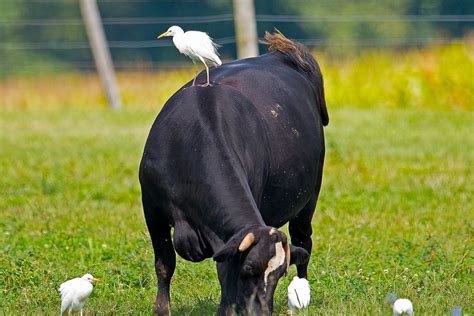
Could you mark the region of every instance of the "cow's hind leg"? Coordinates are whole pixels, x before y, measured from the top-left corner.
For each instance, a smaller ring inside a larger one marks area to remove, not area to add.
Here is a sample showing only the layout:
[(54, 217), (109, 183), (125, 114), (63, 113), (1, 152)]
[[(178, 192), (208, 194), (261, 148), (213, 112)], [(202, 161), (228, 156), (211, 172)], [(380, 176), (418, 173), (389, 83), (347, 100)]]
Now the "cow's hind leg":
[[(305, 206), (300, 212), (297, 217), (289, 222), (289, 231), (291, 238), (291, 243), (295, 246), (301, 247), (308, 251), (311, 256), (312, 242), (311, 238), (312, 232), (312, 228), (311, 223), (317, 200), (319, 192), (315, 192), (311, 198)], [(301, 264), (297, 264), (297, 271), (298, 277), (307, 279), (307, 272), (308, 268), (309, 260)]]
[(157, 209), (149, 208), (148, 209), (145, 200), (143, 202), (146, 222), (151, 238), (154, 250), (155, 258), (155, 266), (158, 282), (158, 291), (155, 302), (154, 313), (156, 315), (170, 315), (170, 284), (176, 265), (176, 257), (171, 237), (171, 226), (163, 220)]

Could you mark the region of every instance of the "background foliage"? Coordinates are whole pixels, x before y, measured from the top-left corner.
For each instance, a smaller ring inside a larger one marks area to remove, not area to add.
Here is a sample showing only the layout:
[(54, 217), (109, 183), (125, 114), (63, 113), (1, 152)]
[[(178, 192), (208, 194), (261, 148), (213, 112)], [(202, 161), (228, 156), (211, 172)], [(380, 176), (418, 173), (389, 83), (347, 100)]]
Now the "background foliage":
[[(380, 0), (358, 1), (332, 0), (314, 1), (310, 0), (284, 1), (261, 0), (256, 2), (256, 16), (267, 17), (258, 19), (258, 33), (261, 37), (264, 31), (278, 28), (290, 37), (302, 40), (319, 49), (330, 50), (332, 54), (350, 54), (364, 48), (379, 47), (401, 48), (409, 46), (422, 46), (429, 43), (462, 38), (474, 28), (474, 21), (451, 22), (428, 19), (434, 15), (474, 15), (474, 2), (466, 0), (404, 0), (400, 1)], [(2, 70), (0, 76), (15, 73), (33, 73), (58, 70), (93, 70), (93, 62), (81, 18), (77, 0), (48, 1), (26, 0), (1, 0), (0, 5), (0, 66)], [(112, 19), (105, 27), (108, 41), (117, 44), (110, 49), (117, 67), (140, 69), (189, 62), (177, 52), (168, 40), (155, 41), (156, 36), (168, 27), (172, 22), (160, 23), (160, 19), (189, 17), (193, 18), (214, 15), (225, 15), (224, 20), (218, 22), (196, 23), (175, 22), (187, 29), (196, 29), (208, 32), (216, 39), (223, 39), (224, 46), (219, 50), (225, 59), (235, 59), (235, 48), (231, 1), (162, 0), (158, 1), (121, 1), (98, 0), (103, 20)], [(281, 16), (295, 15), (298, 20), (283, 22)], [(136, 18), (150, 18), (154, 21), (132, 22)], [(135, 42), (131, 47), (121, 47), (122, 42)], [(112, 21), (126, 17), (129, 22)], [(164, 48), (154, 46), (170, 44)]]

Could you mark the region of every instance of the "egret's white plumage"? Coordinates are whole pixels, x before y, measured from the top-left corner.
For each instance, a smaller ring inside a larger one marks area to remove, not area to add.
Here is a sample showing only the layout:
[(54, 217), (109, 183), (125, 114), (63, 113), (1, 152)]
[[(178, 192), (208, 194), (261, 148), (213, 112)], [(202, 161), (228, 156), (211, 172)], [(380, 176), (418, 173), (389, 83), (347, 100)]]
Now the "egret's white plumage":
[(310, 286), (308, 280), (304, 278), (300, 278), (295, 276), (291, 282), (288, 287), (288, 304), (292, 313), (297, 309), (302, 309), (308, 307), (310, 300)]
[(393, 314), (394, 316), (405, 315), (413, 315), (413, 306), (411, 301), (407, 299), (403, 298), (398, 298), (393, 304)]
[(78, 312), (82, 315), (84, 306), (88, 297), (89, 297), (93, 290), (92, 282), (98, 282), (99, 280), (95, 278), (90, 274), (86, 274), (80, 278), (75, 278), (67, 281), (61, 284), (59, 290), (61, 297), (61, 315), (65, 312), (71, 313)]
[(198, 31), (189, 31), (185, 32), (178, 26), (172, 26), (165, 32), (157, 37), (173, 36), (173, 42), (179, 52), (189, 57), (194, 63), (198, 62), (202, 62), (206, 68), (207, 80), (206, 86), (209, 85), (209, 71), (208, 66), (220, 66), (222, 63), (218, 55), (217, 49), (218, 45), (213, 42), (211, 37), (209, 37), (207, 33)]

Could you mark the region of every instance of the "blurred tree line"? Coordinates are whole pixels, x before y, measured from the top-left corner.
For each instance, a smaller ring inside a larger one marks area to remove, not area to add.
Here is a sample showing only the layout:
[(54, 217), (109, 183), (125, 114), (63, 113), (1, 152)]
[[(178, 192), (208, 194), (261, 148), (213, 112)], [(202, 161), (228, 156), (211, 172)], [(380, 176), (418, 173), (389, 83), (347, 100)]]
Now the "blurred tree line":
[[(255, 0), (256, 14), (267, 18), (258, 21), (258, 32), (261, 37), (265, 30), (279, 29), (289, 37), (306, 41), (321, 49), (332, 48), (346, 52), (368, 46), (404, 47), (408, 44), (423, 45), (424, 39), (437, 38), (453, 39), (462, 37), (474, 27), (472, 21), (457, 22), (435, 21), (428, 19), (383, 19), (387, 16), (393, 17), (445, 15), (463, 15), (474, 14), (474, 0), (368, 0), (364, 1), (344, 0)], [(87, 38), (82, 24), (77, 0), (0, 0), (0, 75), (17, 72), (40, 65), (42, 70), (53, 69), (88, 69), (93, 65), (91, 53), (87, 46)], [(111, 51), (116, 64), (137, 67), (142, 64), (146, 69), (151, 65), (167, 63), (189, 63), (171, 47), (152, 47), (156, 36), (168, 28), (169, 24), (156, 23), (109, 23), (104, 26), (109, 42), (121, 43), (128, 42), (144, 43), (143, 47), (112, 47)], [(232, 14), (232, 2), (228, 0), (148, 0), (98, 0), (103, 19), (118, 18), (150, 18), (193, 17)], [(235, 50), (233, 21), (229, 18), (219, 22), (207, 23), (182, 23), (183, 30), (195, 29), (208, 32), (215, 39), (227, 39), (220, 51), (225, 59), (235, 58)], [(297, 16), (301, 21), (281, 21), (284, 15)], [(348, 17), (343, 20), (336, 17)]]

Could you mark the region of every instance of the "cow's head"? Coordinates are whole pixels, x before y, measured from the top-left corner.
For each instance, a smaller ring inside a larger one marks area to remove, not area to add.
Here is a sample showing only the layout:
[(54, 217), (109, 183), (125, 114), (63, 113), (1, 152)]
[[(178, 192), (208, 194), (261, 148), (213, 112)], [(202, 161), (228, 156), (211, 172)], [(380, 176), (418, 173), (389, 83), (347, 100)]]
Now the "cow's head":
[(275, 228), (266, 226), (261, 226), (243, 230), (231, 238), (213, 257), (218, 263), (219, 275), (221, 282), (223, 299), (229, 303), (235, 304), (238, 313), (261, 314), (273, 311), (273, 295), (277, 284), (280, 278), (287, 273), (290, 264), (300, 264), (306, 262), (309, 258), (308, 252), (302, 248), (290, 245), (285, 234)]

